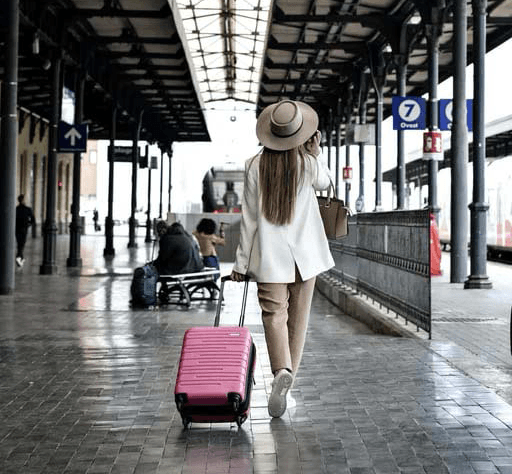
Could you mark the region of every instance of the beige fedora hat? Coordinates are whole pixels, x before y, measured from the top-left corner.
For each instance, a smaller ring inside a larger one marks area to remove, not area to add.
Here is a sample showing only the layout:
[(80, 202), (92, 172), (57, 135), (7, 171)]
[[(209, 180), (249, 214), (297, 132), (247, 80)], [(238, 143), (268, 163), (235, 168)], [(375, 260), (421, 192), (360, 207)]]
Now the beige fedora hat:
[(258, 138), (263, 146), (273, 150), (282, 151), (294, 148), (304, 143), (314, 134), (318, 127), (319, 120), (316, 112), (311, 106), (299, 101), (283, 100), (274, 104), (267, 106), (260, 114), (257, 121), (256, 132)]

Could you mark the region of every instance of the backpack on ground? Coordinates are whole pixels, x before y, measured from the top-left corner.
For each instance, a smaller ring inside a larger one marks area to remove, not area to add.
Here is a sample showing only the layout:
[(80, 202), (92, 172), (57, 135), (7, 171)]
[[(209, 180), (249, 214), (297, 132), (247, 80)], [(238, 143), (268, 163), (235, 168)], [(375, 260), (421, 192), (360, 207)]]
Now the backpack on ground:
[(150, 264), (147, 264), (142, 267), (135, 268), (131, 286), (131, 295), (132, 299), (131, 302), (133, 306), (139, 306), (148, 307), (156, 304), (157, 298), (156, 290), (158, 278), (158, 273), (154, 265)]

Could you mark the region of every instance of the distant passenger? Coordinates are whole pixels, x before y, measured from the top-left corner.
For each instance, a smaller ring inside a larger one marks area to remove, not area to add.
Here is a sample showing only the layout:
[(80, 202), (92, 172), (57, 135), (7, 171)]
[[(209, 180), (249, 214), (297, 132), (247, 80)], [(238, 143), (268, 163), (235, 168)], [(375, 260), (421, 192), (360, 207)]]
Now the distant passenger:
[(204, 266), (200, 253), (199, 248), (194, 238), (188, 234), (180, 223), (173, 223), (167, 230), (165, 234), (161, 235), (159, 245), (159, 253), (157, 258), (154, 263), (160, 275), (170, 275), (197, 272), (203, 270)]
[(35, 221), (32, 209), (24, 204), (24, 195), (22, 194), (18, 196), (19, 205), (16, 208), (16, 223), (15, 230), (17, 245), (16, 264), (21, 267), (22, 267), (25, 261), (24, 256), (24, 248), (26, 241), (29, 226), (35, 225)]
[(158, 220), (155, 225), (155, 230), (156, 236), (159, 240), (159, 238), (167, 233), (168, 227), (167, 223), (163, 220)]
[(94, 229), (97, 233), (97, 231), (101, 231), (101, 227), (99, 224), (99, 214), (97, 209), (94, 209), (93, 214)]
[(199, 243), (205, 267), (211, 267), (219, 269), (219, 262), (216, 250), (216, 245), (225, 245), (224, 223), (221, 223), (219, 235), (215, 235), (216, 228), (216, 224), (213, 219), (203, 218), (199, 223), (193, 233)]

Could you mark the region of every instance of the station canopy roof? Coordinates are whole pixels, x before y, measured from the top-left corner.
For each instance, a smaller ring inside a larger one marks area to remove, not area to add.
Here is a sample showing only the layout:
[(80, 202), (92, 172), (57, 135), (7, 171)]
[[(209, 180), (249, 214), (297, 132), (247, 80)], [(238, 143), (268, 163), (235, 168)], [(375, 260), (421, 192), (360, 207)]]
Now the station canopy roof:
[[(111, 126), (112, 104), (117, 103), (117, 139), (133, 139), (135, 124), (142, 114), (140, 139), (159, 143), (165, 148), (175, 141), (210, 141), (204, 115), (204, 107), (178, 8), (173, 0), (53, 0), (49, 1), (20, 0), (19, 67), (18, 103), (21, 109), (21, 122), (31, 113), (47, 120), (51, 114), (51, 89), (52, 65), (57, 55), (62, 56), (64, 85), (71, 90), (76, 90), (75, 77), (82, 72), (86, 76), (84, 117), (89, 126), (89, 138), (108, 139)], [(0, 15), (0, 27), (5, 32), (5, 26), (4, 10)], [(3, 71), (5, 59), (0, 66)]]
[[(112, 100), (119, 105), (118, 138), (133, 139), (134, 122), (143, 110), (141, 139), (167, 144), (176, 141), (204, 141), (210, 139), (204, 117), (205, 103), (232, 99), (253, 105), (258, 113), (268, 104), (286, 98), (305, 101), (316, 108), (324, 122), (336, 114), (341, 117), (342, 141), (345, 136), (347, 123), (354, 122), (364, 105), (368, 124), (375, 121), (377, 97), (374, 86), (383, 85), (384, 118), (391, 113), (391, 97), (397, 94), (396, 66), (402, 59), (407, 62), (407, 95), (422, 95), (428, 91), (428, 62), (427, 33), (438, 19), (442, 24), (439, 46), (439, 82), (453, 75), (453, 0), (235, 0), (21, 0), (19, 105), (24, 109), (49, 118), (51, 71), (42, 67), (57, 54), (63, 55), (65, 85), (74, 90), (74, 74), (80, 67), (87, 74), (85, 117), (90, 124), (91, 138), (109, 138)], [(487, 51), (512, 37), (512, 0), (487, 0)], [(468, 62), (472, 57), (472, 2), (468, 2)], [(40, 51), (35, 53), (36, 37)]]
[[(258, 112), (269, 104), (284, 99), (301, 100), (315, 107), (325, 121), (329, 115), (329, 110), (342, 117), (341, 134), (343, 140), (346, 123), (354, 122), (364, 104), (367, 110), (367, 123), (375, 122), (377, 97), (374, 85), (383, 85), (384, 118), (390, 115), (392, 95), (397, 95), (396, 67), (400, 60), (407, 61), (407, 79), (406, 94), (419, 96), (428, 92), (428, 61), (427, 32), (432, 31), (431, 25), (438, 19), (443, 24), (439, 41), (439, 82), (453, 75), (453, 0), (322, 0), (318, 1), (274, 0), (263, 59), (263, 66), (257, 103)], [(487, 51), (491, 50), (512, 36), (512, 0), (487, 0)], [(468, 61), (471, 62), (473, 45), (472, 2), (468, 1)]]

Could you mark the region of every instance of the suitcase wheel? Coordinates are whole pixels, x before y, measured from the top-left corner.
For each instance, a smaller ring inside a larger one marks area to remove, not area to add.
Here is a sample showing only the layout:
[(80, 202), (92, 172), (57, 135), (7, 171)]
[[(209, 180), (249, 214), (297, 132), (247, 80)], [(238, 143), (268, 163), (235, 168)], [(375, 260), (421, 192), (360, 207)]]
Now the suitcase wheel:
[(240, 415), (242, 416), (238, 416), (236, 421), (239, 428), (240, 428), (243, 423), (247, 420), (247, 415)]
[(240, 395), (236, 393), (231, 393), (229, 394), (228, 395), (228, 401), (231, 403), (233, 410), (234, 413), (238, 413), (240, 411), (241, 399)]
[(181, 420), (183, 423), (183, 428), (187, 429), (189, 424), (193, 422), (192, 421), (189, 417), (185, 416), (183, 416), (182, 415)]

